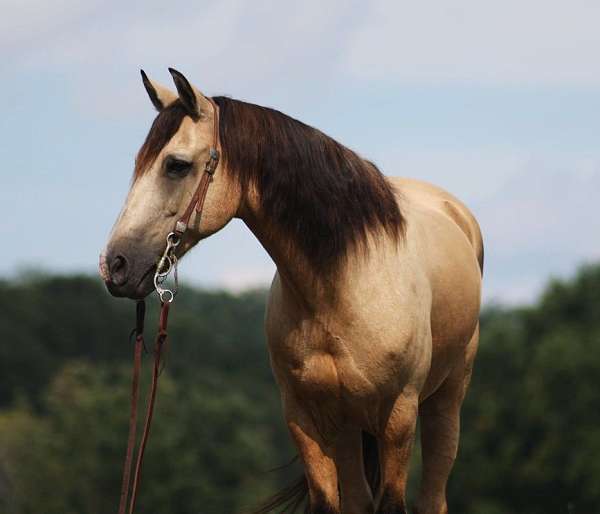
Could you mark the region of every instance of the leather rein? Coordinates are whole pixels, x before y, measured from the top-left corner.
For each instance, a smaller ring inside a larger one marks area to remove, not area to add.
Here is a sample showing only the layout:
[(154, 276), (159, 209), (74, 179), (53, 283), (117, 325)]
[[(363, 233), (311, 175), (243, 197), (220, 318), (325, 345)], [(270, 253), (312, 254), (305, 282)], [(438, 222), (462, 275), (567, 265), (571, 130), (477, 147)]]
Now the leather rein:
[[(188, 228), (190, 219), (195, 209), (200, 220), (209, 185), (218, 165), (220, 156), (218, 151), (219, 133), (219, 111), (213, 99), (207, 98), (213, 108), (213, 139), (200, 181), (184, 213), (176, 222), (172, 232), (167, 235), (165, 249), (157, 267), (154, 277), (154, 285), (160, 299), (161, 305), (158, 330), (155, 341), (152, 380), (146, 403), (146, 412), (144, 425), (137, 453), (133, 477), (131, 482), (131, 470), (136, 440), (137, 424), (137, 408), (139, 396), (139, 386), (144, 338), (145, 300), (138, 301), (136, 307), (136, 325), (131, 335), (135, 335), (128, 441), (124, 466), (118, 514), (134, 513), (141, 475), (144, 454), (150, 431), (154, 410), (159, 374), (160, 376), (162, 351), (167, 339), (167, 330), (169, 310), (177, 292), (177, 257), (175, 252)], [(171, 290), (163, 285), (172, 271), (175, 284)]]

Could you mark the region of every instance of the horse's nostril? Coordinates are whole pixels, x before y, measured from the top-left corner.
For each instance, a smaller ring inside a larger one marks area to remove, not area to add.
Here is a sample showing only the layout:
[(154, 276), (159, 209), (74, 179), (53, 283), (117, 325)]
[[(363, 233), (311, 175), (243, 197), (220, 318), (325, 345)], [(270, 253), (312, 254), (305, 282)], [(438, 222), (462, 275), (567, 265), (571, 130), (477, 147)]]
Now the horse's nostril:
[(128, 278), (128, 263), (126, 258), (121, 255), (117, 255), (111, 260), (109, 268), (110, 278), (114, 285), (120, 286), (126, 283)]

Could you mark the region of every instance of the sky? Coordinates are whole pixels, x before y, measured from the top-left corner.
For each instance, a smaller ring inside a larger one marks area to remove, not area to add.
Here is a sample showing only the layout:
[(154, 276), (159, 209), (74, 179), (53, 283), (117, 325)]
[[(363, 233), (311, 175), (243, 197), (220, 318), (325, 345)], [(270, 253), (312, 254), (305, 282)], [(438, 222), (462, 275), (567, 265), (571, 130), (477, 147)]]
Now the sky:
[[(155, 114), (140, 81), (140, 67), (156, 80), (170, 86), (169, 66), (180, 70), (207, 95), (222, 94), (276, 108), (318, 128), (378, 164), (385, 174), (418, 178), (438, 184), (462, 199), (478, 217), (486, 243), (485, 301), (515, 304), (533, 300), (551, 277), (568, 277), (583, 263), (600, 260), (600, 30), (600, 3), (593, 0), (539, 0), (373, 1), (252, 1), (142, 2), (3, 0), (0, 24), (0, 70), (2, 105), (0, 120), (0, 277), (28, 270), (96, 272), (99, 255), (129, 188), (134, 159)], [(244, 224), (234, 219), (224, 230), (199, 244), (181, 263), (182, 282), (236, 290), (268, 284), (276, 268)]]

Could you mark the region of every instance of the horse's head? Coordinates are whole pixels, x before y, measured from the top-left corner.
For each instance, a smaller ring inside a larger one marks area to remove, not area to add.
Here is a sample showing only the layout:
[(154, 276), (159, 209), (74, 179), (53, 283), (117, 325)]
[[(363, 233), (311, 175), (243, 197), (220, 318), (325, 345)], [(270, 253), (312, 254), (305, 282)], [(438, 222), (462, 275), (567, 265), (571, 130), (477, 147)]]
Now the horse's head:
[[(133, 181), (124, 206), (115, 224), (100, 263), (101, 275), (112, 295), (141, 298), (153, 291), (153, 275), (166, 244), (166, 238), (191, 201), (199, 182), (213, 142), (217, 108), (180, 73), (170, 68), (178, 94), (152, 81), (142, 72), (143, 83), (152, 103), (159, 112), (136, 159)], [(188, 228), (176, 253), (179, 258), (201, 239), (219, 230), (235, 216), (240, 204), (241, 190), (236, 181), (230, 180), (221, 160), (208, 191), (201, 215), (193, 212)]]

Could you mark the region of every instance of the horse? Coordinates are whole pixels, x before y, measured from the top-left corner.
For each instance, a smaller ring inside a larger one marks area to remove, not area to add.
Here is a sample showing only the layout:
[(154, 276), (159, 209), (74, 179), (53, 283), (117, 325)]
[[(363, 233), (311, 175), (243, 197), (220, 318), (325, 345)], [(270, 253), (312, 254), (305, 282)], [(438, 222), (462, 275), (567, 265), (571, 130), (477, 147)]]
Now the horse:
[(322, 132), (276, 110), (221, 96), (207, 98), (180, 73), (170, 68), (176, 91), (151, 80), (142, 72), (144, 87), (158, 113), (136, 158), (132, 185), (103, 254), (105, 283), (111, 295), (141, 300), (154, 289), (152, 278), (164, 248), (165, 236), (191, 200), (209, 155), (214, 129), (218, 129), (218, 150), (222, 156), (206, 194), (202, 212), (195, 212), (176, 252), (179, 259), (201, 240), (224, 228), (233, 217), (243, 220), (277, 265), (270, 289), (265, 317), (265, 330), (272, 369), (280, 392), (284, 419), (303, 466), (304, 475), (300, 483), (276, 496), (261, 512), (283, 507), (303, 494), (308, 496), (307, 512), (314, 514), (398, 514), (407, 512), (406, 485), (417, 420), (421, 420), (422, 474), (415, 505), (418, 514), (447, 514), (446, 484), (458, 451), (460, 410), (471, 377), (478, 341), (484, 252), (481, 231), (475, 218), (460, 200), (438, 187), (412, 178), (386, 178), (376, 166)]

